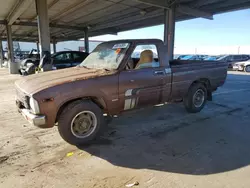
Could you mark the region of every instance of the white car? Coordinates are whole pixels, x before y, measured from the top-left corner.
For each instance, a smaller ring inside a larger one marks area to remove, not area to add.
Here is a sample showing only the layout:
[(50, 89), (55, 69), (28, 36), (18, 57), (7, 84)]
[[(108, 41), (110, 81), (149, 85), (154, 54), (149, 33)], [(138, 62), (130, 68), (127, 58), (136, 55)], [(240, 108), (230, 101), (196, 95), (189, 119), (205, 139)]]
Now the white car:
[(248, 72), (250, 72), (250, 60), (247, 61), (241, 62), (239, 62), (235, 63), (233, 67), (233, 70), (243, 71)]

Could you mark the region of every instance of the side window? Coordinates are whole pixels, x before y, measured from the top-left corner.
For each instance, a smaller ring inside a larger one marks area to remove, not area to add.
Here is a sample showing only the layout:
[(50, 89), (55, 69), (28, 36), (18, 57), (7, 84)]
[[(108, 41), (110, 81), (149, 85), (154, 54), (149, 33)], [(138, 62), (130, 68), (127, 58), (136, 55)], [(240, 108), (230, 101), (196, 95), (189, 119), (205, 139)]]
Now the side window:
[(231, 55), (227, 57), (226, 56), (225, 60), (231, 62), (229, 61), (233, 61), (233, 56)]
[(234, 55), (233, 58), (234, 61), (240, 61), (242, 58), (242, 56), (240, 55)]
[(146, 44), (142, 45), (137, 45), (131, 56), (126, 67), (126, 69), (138, 69), (154, 67), (158, 67), (160, 66), (158, 56), (157, 48), (155, 45), (149, 44)]
[(71, 53), (62, 53), (60, 54), (55, 56), (54, 59), (55, 60), (58, 62), (63, 61), (70, 61), (71, 59)]
[(243, 55), (242, 58), (243, 61), (247, 61), (249, 58), (249, 56), (247, 55)]
[(72, 56), (73, 54), (73, 58), (74, 62), (81, 62), (82, 60), (82, 56), (78, 53), (73, 53)]

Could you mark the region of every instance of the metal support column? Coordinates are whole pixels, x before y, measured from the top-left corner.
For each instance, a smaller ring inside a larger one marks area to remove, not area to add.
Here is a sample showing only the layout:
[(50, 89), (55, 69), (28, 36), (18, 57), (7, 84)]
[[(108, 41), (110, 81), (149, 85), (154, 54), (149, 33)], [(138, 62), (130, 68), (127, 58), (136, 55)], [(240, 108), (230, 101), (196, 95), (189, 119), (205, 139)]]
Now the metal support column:
[(37, 49), (37, 53), (40, 53), (39, 44), (38, 40), (36, 43)]
[(164, 44), (167, 45), (168, 43), (168, 32), (169, 28), (168, 30), (169, 22), (169, 10), (165, 9), (164, 10)]
[(50, 47), (50, 35), (49, 24), (48, 13), (47, 0), (36, 0), (36, 6), (38, 25), (39, 43), (40, 47), (39, 45), (40, 57), (42, 57), (43, 56), (45, 51), (51, 52)]
[(85, 48), (85, 52), (88, 52), (89, 54), (89, 42), (88, 29), (85, 29), (84, 33), (85, 35), (84, 36)]
[(164, 12), (165, 17), (164, 28), (164, 42), (168, 47), (167, 46), (169, 58), (171, 60), (173, 59), (174, 49), (175, 31), (175, 6), (173, 6), (169, 9), (165, 9)]
[(2, 44), (2, 40), (0, 38), (0, 68), (4, 67), (3, 66), (4, 60), (3, 48)]
[(12, 32), (11, 25), (6, 25), (7, 36), (8, 52), (8, 62), (9, 70), (10, 74), (17, 74), (18, 72), (18, 66), (17, 68), (18, 64), (16, 62), (15, 64), (14, 55), (13, 43), (12, 38)]
[(53, 53), (56, 53), (56, 43), (57, 43), (55, 38), (52, 39), (53, 47)]

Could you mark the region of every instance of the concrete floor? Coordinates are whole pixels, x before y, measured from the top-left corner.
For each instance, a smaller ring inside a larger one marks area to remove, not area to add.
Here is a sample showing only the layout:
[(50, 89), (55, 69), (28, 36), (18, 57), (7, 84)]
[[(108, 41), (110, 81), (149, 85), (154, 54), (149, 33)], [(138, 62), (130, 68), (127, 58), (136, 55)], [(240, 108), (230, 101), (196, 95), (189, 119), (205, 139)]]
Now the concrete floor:
[[(209, 102), (203, 111), (197, 114), (188, 114), (181, 104), (176, 104), (160, 106), (128, 113), (116, 119), (109, 125), (109, 129), (103, 138), (97, 143), (91, 146), (83, 148), (77, 148), (64, 142), (59, 135), (56, 127), (51, 129), (40, 129), (30, 125), (17, 113), (15, 108), (13, 82), (21, 77), (14, 75), (9, 75), (6, 69), (0, 69), (0, 93), (1, 97), (0, 108), (0, 124), (1, 128), (0, 145), (0, 187), (17, 188), (15, 187), (32, 188), (45, 187), (49, 188), (76, 187), (114, 188), (125, 187), (126, 184), (138, 181), (139, 187), (166, 188), (188, 188), (192, 187), (211, 188), (220, 187), (231, 188), (250, 187), (250, 135), (250, 74), (243, 73), (229, 72), (226, 84), (215, 93), (213, 102)], [(73, 156), (67, 157), (67, 152), (73, 152)]]

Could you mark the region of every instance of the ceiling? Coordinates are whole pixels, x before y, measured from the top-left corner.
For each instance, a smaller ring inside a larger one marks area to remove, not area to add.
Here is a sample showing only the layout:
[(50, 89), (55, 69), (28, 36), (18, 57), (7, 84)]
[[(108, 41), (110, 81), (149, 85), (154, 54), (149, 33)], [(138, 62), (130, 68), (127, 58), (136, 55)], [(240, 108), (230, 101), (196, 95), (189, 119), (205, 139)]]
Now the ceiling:
[[(186, 20), (198, 17), (202, 17), (206, 19), (213, 19), (213, 15), (220, 13), (248, 8), (250, 8), (250, 0), (69, 0), (47, 0), (48, 8), (48, 12), (50, 23), (50, 28), (51, 38), (55, 38), (57, 41), (74, 40), (79, 39), (84, 37), (84, 31), (87, 27), (89, 30), (89, 36), (96, 36), (104, 34), (115, 34), (118, 32), (145, 27), (162, 24), (164, 20), (164, 9), (168, 9), (172, 5), (176, 5), (176, 21)], [(35, 0), (1, 0), (0, 13), (0, 37), (6, 38), (6, 33), (5, 24), (7, 23), (12, 25), (13, 40), (26, 41), (37, 41), (38, 37)]]

